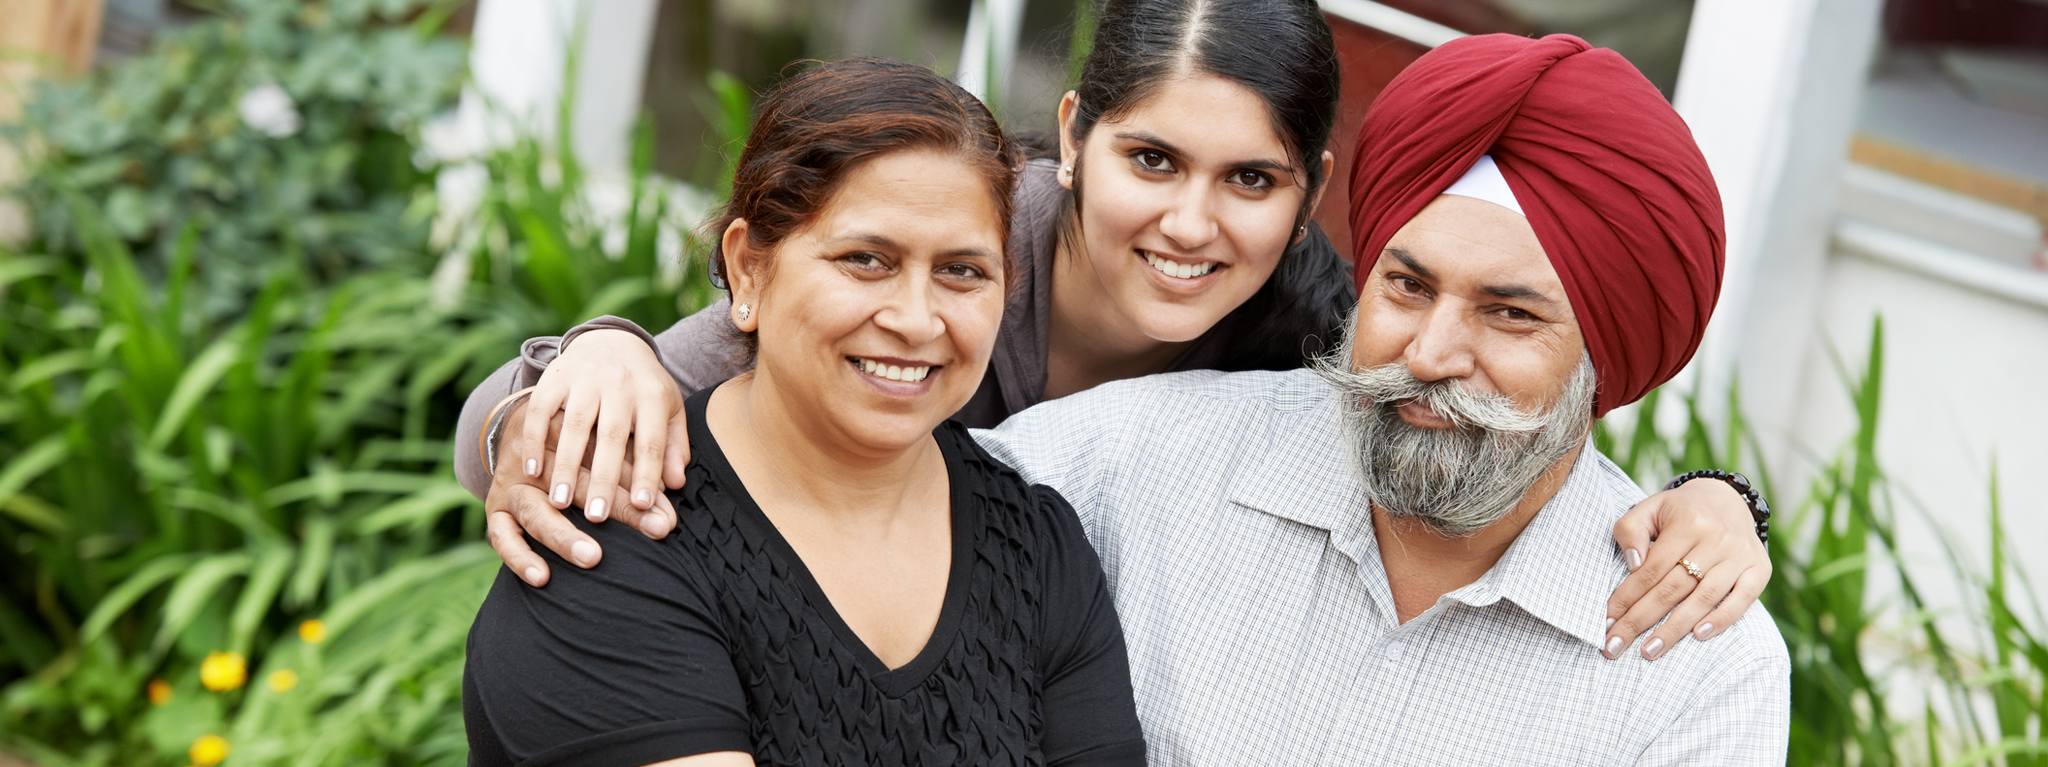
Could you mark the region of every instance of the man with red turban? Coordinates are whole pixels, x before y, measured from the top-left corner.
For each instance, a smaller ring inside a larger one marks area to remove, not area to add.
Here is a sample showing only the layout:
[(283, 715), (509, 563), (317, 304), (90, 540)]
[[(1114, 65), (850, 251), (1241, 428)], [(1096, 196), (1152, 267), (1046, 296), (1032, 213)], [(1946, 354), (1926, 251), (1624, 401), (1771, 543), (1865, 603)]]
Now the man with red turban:
[(1638, 565), (1664, 588), (1720, 595), (1755, 573), (1626, 560), (1607, 534), (1643, 491), (1587, 441), (1592, 421), (1676, 375), (1697, 347), (1719, 290), (1725, 236), (1715, 183), (1685, 124), (1649, 82), (1619, 55), (1561, 34), (1537, 40), (1501, 35), (1457, 39), (1418, 59), (1380, 94), (1361, 131), (1351, 190), (1360, 300), (1343, 350), (1311, 371), (1173, 374), (1114, 383), (1023, 411), (982, 440), (1029, 479), (1057, 487), (1083, 517), (1115, 590), (1152, 763), (1483, 764), (1783, 764), (1789, 721), (1789, 656), (1765, 609), (1731, 600), (1698, 623), (1652, 632), (1635, 651), (1605, 609), (1608, 593)]

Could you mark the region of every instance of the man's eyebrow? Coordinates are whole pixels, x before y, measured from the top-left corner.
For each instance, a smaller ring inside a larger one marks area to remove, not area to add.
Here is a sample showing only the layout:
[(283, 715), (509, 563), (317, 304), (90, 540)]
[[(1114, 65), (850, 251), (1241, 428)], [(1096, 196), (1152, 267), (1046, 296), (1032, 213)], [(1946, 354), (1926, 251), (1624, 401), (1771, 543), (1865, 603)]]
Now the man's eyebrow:
[[(895, 240), (882, 233), (862, 231), (841, 234), (837, 239), (850, 240), (867, 243), (884, 249), (898, 250), (903, 247)], [(987, 249), (978, 247), (967, 247), (942, 252), (940, 256), (951, 257), (966, 257), (995, 258), (997, 254)]]
[[(1117, 138), (1154, 145), (1170, 154), (1178, 156), (1186, 156), (1185, 152), (1156, 134), (1142, 131), (1123, 131), (1115, 134)], [(1285, 162), (1264, 158), (1232, 161), (1225, 163), (1225, 167), (1264, 170), (1269, 170), (1282, 173), (1291, 173), (1294, 169)]]
[(1549, 305), (1554, 305), (1558, 302), (1549, 295), (1529, 287), (1518, 285), (1506, 286), (1485, 286), (1480, 289), (1485, 293), (1496, 298), (1518, 299), (1536, 302)]
[(1385, 253), (1400, 261), (1405, 267), (1424, 279), (1434, 281), (1438, 279), (1431, 271), (1417, 262), (1411, 255), (1401, 248), (1390, 247), (1385, 249)]

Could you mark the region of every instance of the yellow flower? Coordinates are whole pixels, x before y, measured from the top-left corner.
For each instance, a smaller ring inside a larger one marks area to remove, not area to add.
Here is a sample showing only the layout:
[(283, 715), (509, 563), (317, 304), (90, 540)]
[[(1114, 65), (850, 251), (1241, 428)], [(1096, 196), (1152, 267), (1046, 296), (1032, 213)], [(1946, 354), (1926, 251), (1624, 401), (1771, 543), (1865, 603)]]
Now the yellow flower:
[(323, 622), (317, 619), (311, 619), (303, 622), (299, 627), (299, 637), (308, 644), (320, 644), (327, 638), (327, 630)]
[(146, 688), (147, 698), (154, 705), (161, 705), (167, 702), (172, 696), (172, 688), (167, 682), (161, 679), (156, 679), (149, 682)]
[(207, 734), (197, 739), (191, 747), (188, 754), (195, 767), (212, 767), (219, 764), (229, 755), (230, 749), (228, 742), (217, 735)]
[(207, 689), (215, 691), (225, 691), (240, 688), (247, 680), (247, 668), (245, 659), (239, 653), (229, 652), (215, 652), (209, 654), (203, 661), (199, 671), (202, 683)]
[(282, 669), (272, 673), (267, 677), (267, 682), (270, 689), (278, 693), (286, 692), (294, 688), (298, 682), (298, 675), (290, 669)]

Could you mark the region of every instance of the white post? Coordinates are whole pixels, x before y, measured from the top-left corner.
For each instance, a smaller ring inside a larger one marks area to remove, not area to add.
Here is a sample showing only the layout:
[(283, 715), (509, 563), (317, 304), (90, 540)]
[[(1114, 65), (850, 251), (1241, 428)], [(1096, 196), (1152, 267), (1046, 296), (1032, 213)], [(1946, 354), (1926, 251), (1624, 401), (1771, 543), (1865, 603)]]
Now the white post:
[(960, 62), (954, 80), (964, 89), (1000, 109), (1008, 103), (1011, 81), (1009, 75), (1013, 68), (1026, 5), (1024, 0), (974, 0), (971, 6)]
[(596, 173), (623, 171), (629, 157), (632, 128), (639, 112), (647, 57), (658, 7), (655, 0), (480, 0), (472, 36), (471, 63), (472, 85), (462, 96), (457, 122), (470, 151), (507, 141), (518, 130), (529, 131), (547, 141), (554, 136), (563, 80), (579, 26), (582, 31), (574, 102), (570, 106), (573, 149), (580, 163)]
[(1674, 104), (1689, 124), (1718, 182), (1726, 216), (1728, 247), (1724, 283), (1711, 326), (1688, 375), (1711, 422), (1725, 421), (1727, 387), (1739, 382), (1744, 409), (1773, 455), (1781, 457), (1805, 354), (1813, 341), (1818, 297), (1838, 189), (1876, 43), (1881, 0), (1698, 0), (1694, 8)]

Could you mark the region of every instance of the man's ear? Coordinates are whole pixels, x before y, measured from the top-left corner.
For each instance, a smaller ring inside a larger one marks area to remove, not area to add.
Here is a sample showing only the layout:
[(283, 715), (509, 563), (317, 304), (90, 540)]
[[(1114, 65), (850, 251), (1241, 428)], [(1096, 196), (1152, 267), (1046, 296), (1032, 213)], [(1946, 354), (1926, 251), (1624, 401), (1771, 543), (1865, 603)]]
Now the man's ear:
[[(741, 332), (753, 332), (757, 329), (760, 312), (758, 282), (754, 273), (745, 266), (750, 255), (748, 240), (749, 224), (743, 219), (734, 219), (722, 233), (720, 249), (725, 275), (731, 290), (732, 302), (732, 321)], [(742, 306), (749, 307), (745, 313), (739, 311)]]
[(1070, 90), (1063, 95), (1058, 108), (1058, 132), (1061, 168), (1057, 175), (1058, 182), (1066, 189), (1072, 190), (1074, 186), (1073, 169), (1077, 167), (1080, 146), (1073, 138), (1073, 127), (1078, 108), (1078, 93)]

